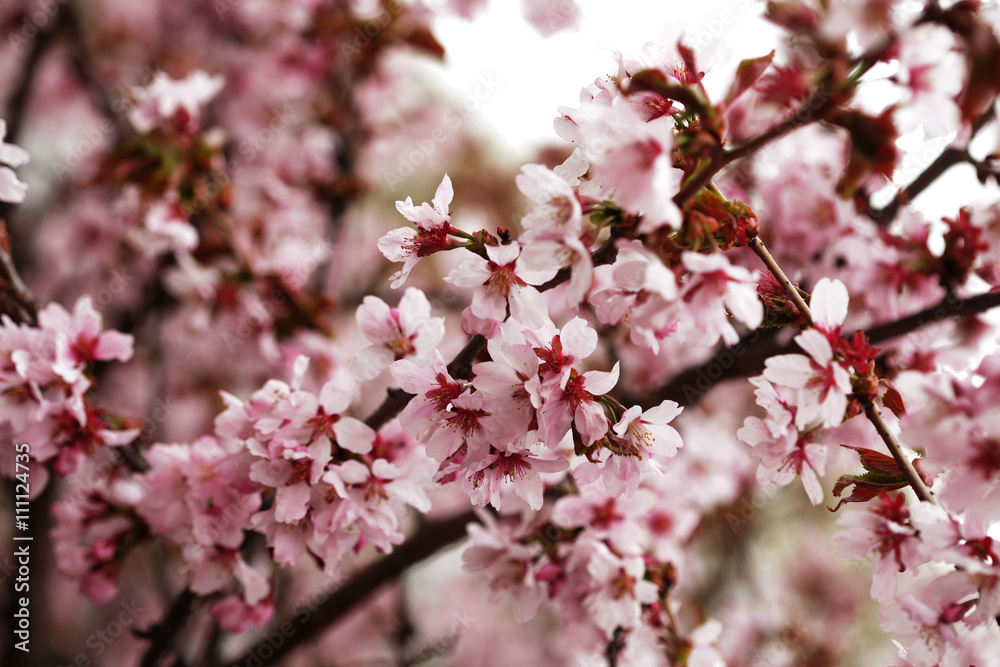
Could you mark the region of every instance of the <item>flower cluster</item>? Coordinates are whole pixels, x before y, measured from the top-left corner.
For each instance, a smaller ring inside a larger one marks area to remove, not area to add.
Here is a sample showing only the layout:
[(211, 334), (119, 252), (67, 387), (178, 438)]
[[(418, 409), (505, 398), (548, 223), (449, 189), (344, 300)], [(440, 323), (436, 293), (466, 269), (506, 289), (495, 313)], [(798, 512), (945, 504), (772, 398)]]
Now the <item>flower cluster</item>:
[[(463, 106), (451, 105), (407, 52), (442, 59), (431, 6), (469, 19), (487, 4), (480, 0), (433, 3), (355, 2), (132, 3), (125, 14), (110, 0), (79, 16), (75, 3), (60, 3), (58, 23), (81, 39), (36, 39), (17, 88), (3, 91), (10, 127), (0, 124), (0, 434), (31, 448), (0, 460), (0, 472), (53, 498), (53, 620), (81, 636), (80, 594), (103, 606), (119, 595), (154, 602), (166, 615), (106, 649), (109, 663), (215, 662), (240, 665), (291, 650), (301, 661), (501, 663), (711, 666), (869, 664), (869, 645), (899, 667), (992, 666), (1000, 652), (1000, 375), (995, 318), (983, 314), (1000, 303), (1000, 219), (993, 201), (927, 218), (923, 192), (952, 166), (965, 163), (983, 185), (1000, 183), (995, 140), (1000, 82), (1000, 14), (988, 3), (885, 0), (775, 0), (759, 12), (782, 36), (773, 51), (732, 64), (728, 41), (665, 33), (634, 56), (622, 53), (554, 119), (563, 146), (531, 154), (517, 174), (507, 172), (466, 121), (495, 83), (488, 77)], [(580, 2), (522, 2), (522, 13), (542, 35), (583, 24)], [(29, 174), (38, 201), (20, 211), (27, 188), (13, 172), (48, 138), (71, 147), (57, 164)], [(463, 536), (464, 578), (450, 556), (410, 567)], [(156, 61), (164, 71), (135, 86), (137, 66)], [(406, 196), (443, 175), (429, 202)], [(871, 582), (842, 560), (873, 564)], [(151, 567), (173, 574), (144, 590)], [(253, 636), (274, 617), (282, 635)], [(877, 624), (888, 634), (879, 646), (864, 626)], [(171, 26), (185, 26), (172, 40), (151, 39)], [(54, 636), (52, 656), (76, 651)], [(806, 493), (780, 491), (799, 477)]]
[[(55, 471), (62, 476), (74, 472), (82, 458), (103, 445), (119, 446), (131, 442), (139, 433), (139, 428), (130, 428), (120, 419), (94, 406), (89, 394), (95, 383), (90, 367), (96, 362), (113, 360), (128, 361), (133, 355), (133, 337), (113, 330), (103, 330), (102, 317), (88, 296), (78, 300), (72, 314), (55, 302), (38, 311), (38, 326), (15, 323), (5, 314), (0, 321), (0, 373), (1, 397), (0, 426), (11, 441), (31, 443), (30, 454), (33, 463), (42, 464), (52, 460)], [(32, 494), (38, 495), (45, 486), (48, 475), (46, 467), (32, 465)], [(14, 478), (14, 458), (2, 463), (4, 475)]]

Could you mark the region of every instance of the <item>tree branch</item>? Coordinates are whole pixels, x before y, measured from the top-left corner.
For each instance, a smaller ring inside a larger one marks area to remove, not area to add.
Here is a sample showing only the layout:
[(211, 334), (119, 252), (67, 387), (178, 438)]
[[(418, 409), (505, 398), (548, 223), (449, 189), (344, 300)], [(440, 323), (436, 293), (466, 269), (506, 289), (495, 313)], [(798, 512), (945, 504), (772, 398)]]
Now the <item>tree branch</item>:
[(683, 185), (673, 199), (674, 203), (681, 208), (704, 187), (708, 185), (718, 172), (735, 161), (753, 153), (772, 141), (777, 139), (797, 128), (811, 123), (819, 119), (828, 102), (832, 99), (832, 94), (826, 85), (814, 90), (799, 107), (765, 132), (729, 149), (716, 152), (709, 163), (693, 174)]
[(141, 667), (155, 667), (165, 653), (174, 647), (177, 634), (181, 631), (189, 619), (191, 611), (197, 596), (186, 587), (171, 604), (162, 621), (149, 630), (147, 634), (138, 636), (151, 640), (151, 644), (142, 658)]
[[(18, 309), (17, 313), (11, 313), (17, 321), (34, 326), (36, 325), (39, 305), (37, 300), (24, 283), (20, 276), (8, 251), (0, 245), (0, 278), (5, 284), (7, 292)], [(0, 225), (2, 225), (2, 219), (0, 219)]]
[[(758, 329), (747, 334), (735, 345), (720, 350), (703, 364), (683, 370), (652, 395), (644, 398), (629, 397), (625, 400), (650, 408), (665, 400), (673, 400), (683, 405), (692, 406), (706, 393), (718, 383), (727, 380), (756, 375), (763, 371), (765, 359), (775, 355), (802, 352), (794, 343), (780, 344), (777, 330)], [(906, 335), (923, 327), (938, 323), (949, 317), (975, 315), (1000, 306), (1000, 290), (963, 299), (950, 296), (930, 307), (899, 319), (868, 328), (867, 333), (870, 344), (877, 344)]]
[(73, 53), (71, 59), (71, 63), (75, 72), (84, 85), (93, 103), (102, 114), (113, 122), (116, 130), (121, 133), (127, 130), (127, 126), (123, 121), (123, 116), (115, 107), (114, 103), (96, 77), (96, 69), (81, 19), (71, 0), (62, 11), (62, 20), (72, 44)]
[[(945, 172), (953, 166), (965, 162), (972, 162), (967, 146), (961, 149), (952, 147), (947, 148), (909, 184), (897, 193), (893, 200), (881, 209), (872, 210), (865, 200), (861, 200), (861, 208), (879, 227), (887, 227), (895, 218), (902, 206), (911, 202)], [(993, 104), (989, 109), (975, 120), (971, 128), (969, 143), (983, 127), (993, 119), (995, 115)]]
[[(909, 460), (903, 453), (899, 442), (888, 428), (877, 405), (872, 402), (864, 401), (866, 415), (872, 423), (910, 484), (920, 499), (929, 502), (935, 502), (933, 496), (920, 477)], [(788, 295), (811, 326), (813, 321), (810, 309), (778, 266), (759, 238), (755, 238), (748, 244), (761, 259), (782, 285)]]
[(900, 469), (920, 500), (937, 504), (932, 494), (909, 460), (902, 452), (901, 445), (888, 427), (877, 405), (872, 402), (864, 404), (866, 415), (873, 425), (892, 455)]
[[(23, 127), (24, 115), (31, 96), (32, 86), (44, 55), (47, 51), (52, 42), (55, 31), (55, 23), (52, 27), (39, 32), (31, 43), (29, 51), (20, 68), (20, 75), (13, 87), (13, 91), (6, 106), (3, 117), (7, 126), (6, 143), (17, 143)], [(6, 202), (0, 202), (0, 219), (9, 220), (13, 209), (13, 204)]]
[(398, 578), (405, 570), (429, 557), (444, 547), (464, 537), (467, 524), (476, 521), (476, 515), (470, 510), (459, 515), (443, 520), (427, 523), (413, 536), (386, 556), (367, 567), (331, 595), (301, 623), (296, 622), (296, 614), (272, 624), (273, 628), (285, 628), (291, 625), (291, 631), (280, 630), (285, 642), (276, 647), (265, 638), (260, 640), (239, 658), (229, 663), (227, 667), (243, 667), (266, 651), (268, 655), (266, 662), (270, 663), (279, 661), (299, 646), (315, 638), (358, 605), (370, 597), (383, 585)]

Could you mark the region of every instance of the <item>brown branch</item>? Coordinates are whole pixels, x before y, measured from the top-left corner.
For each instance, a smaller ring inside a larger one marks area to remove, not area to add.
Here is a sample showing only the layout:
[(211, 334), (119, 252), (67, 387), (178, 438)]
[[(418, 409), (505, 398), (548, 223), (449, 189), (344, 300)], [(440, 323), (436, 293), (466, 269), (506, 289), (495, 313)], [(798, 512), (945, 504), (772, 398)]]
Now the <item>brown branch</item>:
[(812, 326), (811, 310), (790, 280), (785, 274), (759, 238), (755, 237), (749, 240), (747, 245), (754, 251), (783, 288), (808, 325)]
[(827, 85), (815, 89), (799, 107), (765, 132), (727, 150), (717, 151), (709, 162), (691, 176), (682, 186), (673, 200), (676, 205), (681, 208), (704, 187), (708, 186), (716, 174), (730, 164), (755, 152), (767, 144), (787, 134), (793, 130), (818, 120), (833, 97)]
[(33, 83), (43, 57), (51, 44), (54, 33), (55, 22), (50, 22), (54, 26), (40, 31), (32, 41), (28, 52), (20, 69), (20, 75), (13, 87), (13, 92), (10, 97), (3, 116), (7, 124), (7, 136), (5, 141), (9, 143), (15, 143), (21, 132), (25, 113), (30, 98)]
[[(872, 210), (866, 201), (862, 198), (860, 208), (865, 211), (868, 217), (881, 227), (887, 227), (895, 218), (902, 206), (911, 202), (950, 168), (960, 163), (973, 161), (966, 147), (960, 149), (952, 147), (947, 148), (909, 184), (897, 193), (893, 200), (880, 209)], [(995, 114), (993, 104), (989, 109), (975, 120), (971, 127), (970, 142), (982, 128), (994, 118)]]
[[(900, 444), (888, 428), (877, 406), (866, 402), (865, 407), (867, 416), (874, 426), (885, 444), (919, 498), (926, 501), (934, 502), (933, 497), (910, 462), (903, 453)], [(801, 313), (812, 326), (813, 320), (811, 311), (804, 301), (773, 259), (761, 240), (755, 237), (749, 244), (754, 251), (759, 256), (775, 277), (782, 285), (789, 297), (799, 309)]]
[[(267, 652), (267, 663), (276, 663), (299, 646), (317, 637), (359, 604), (368, 599), (384, 585), (395, 580), (407, 569), (431, 556), (444, 547), (464, 537), (467, 524), (476, 521), (476, 515), (470, 510), (459, 515), (443, 520), (427, 523), (413, 536), (386, 556), (364, 569), (326, 599), (304, 622), (298, 623), (295, 614), (271, 625), (275, 628), (280, 628), (285, 642), (276, 647), (265, 638), (260, 640), (238, 659), (229, 663), (229, 667), (242, 667)], [(283, 629), (291, 626), (291, 630), (287, 632)]]
[[(659, 404), (663, 400), (673, 400), (683, 405), (693, 406), (712, 388), (719, 382), (756, 375), (763, 371), (765, 359), (776, 355), (802, 352), (794, 343), (780, 344), (776, 330), (758, 329), (747, 334), (735, 345), (720, 350), (704, 363), (681, 371), (651, 396), (625, 398), (631, 403), (639, 404), (646, 408)], [(866, 329), (869, 342), (874, 345), (899, 337), (954, 316), (972, 316), (1000, 306), (1000, 290), (963, 299), (949, 296), (937, 304), (902, 318)]]
[(829, 87), (829, 83), (813, 90), (810, 94), (795, 111), (791, 113), (774, 126), (760, 135), (735, 146), (724, 153), (723, 166), (757, 151), (765, 145), (785, 135), (793, 130), (819, 120), (821, 116), (833, 98), (833, 94)]
[(1000, 291), (995, 291), (962, 299), (949, 295), (938, 303), (923, 310), (894, 321), (872, 327), (867, 331), (870, 344), (875, 344), (905, 335), (921, 327), (937, 323), (948, 317), (959, 315), (972, 315), (984, 312), (996, 307), (1000, 307)]
[(865, 403), (865, 409), (866, 415), (873, 425), (892, 455), (900, 469), (920, 500), (935, 503), (934, 497), (919, 475), (910, 461), (904, 455), (900, 444), (886, 423), (876, 403)]
[[(48, 50), (53, 40), (55, 22), (51, 21), (53, 27), (40, 31), (31, 43), (29, 51), (20, 68), (20, 75), (13, 87), (13, 91), (5, 108), (3, 117), (7, 126), (6, 143), (17, 143), (23, 127), (24, 117), (31, 95), (32, 87), (44, 55)], [(0, 219), (9, 220), (13, 209), (13, 204), (6, 202), (0, 202)]]
[(184, 627), (190, 617), (190, 613), (197, 597), (190, 589), (185, 588), (171, 604), (162, 621), (149, 630), (146, 634), (135, 633), (152, 642), (147, 650), (140, 663), (141, 667), (155, 667), (166, 652), (173, 648), (176, 644), (175, 640), (177, 635)]
[(5, 288), (18, 310), (14, 318), (18, 321), (33, 326), (37, 325), (37, 317), (39, 306), (38, 302), (34, 296), (28, 289), (21, 278), (14, 264), (13, 257), (0, 245), (0, 278), (5, 284)]
[(126, 132), (128, 128), (123, 116), (96, 77), (96, 68), (81, 19), (72, 2), (68, 2), (62, 13), (62, 21), (72, 44), (72, 52), (71, 63), (75, 72), (80, 80), (84, 84), (92, 102), (99, 111), (113, 122), (117, 132), (122, 133)]

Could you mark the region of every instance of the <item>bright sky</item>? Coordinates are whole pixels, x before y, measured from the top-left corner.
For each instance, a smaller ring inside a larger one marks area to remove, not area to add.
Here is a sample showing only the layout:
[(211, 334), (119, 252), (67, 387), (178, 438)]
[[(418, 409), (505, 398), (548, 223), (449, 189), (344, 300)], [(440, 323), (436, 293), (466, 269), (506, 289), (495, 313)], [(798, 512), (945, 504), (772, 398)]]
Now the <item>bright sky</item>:
[[(471, 21), (458, 18), (438, 19), (434, 32), (446, 49), (447, 59), (438, 76), (459, 100), (487, 90), (480, 84), (487, 79), (495, 89), (478, 100), (477, 116), (487, 134), (496, 138), (498, 145), (508, 151), (510, 161), (522, 162), (531, 158), (536, 147), (558, 141), (552, 126), (559, 105), (577, 107), (580, 89), (598, 77), (616, 71), (612, 51), (616, 47), (628, 55), (637, 56), (646, 41), (675, 41), (681, 33), (705, 60), (698, 65), (707, 72), (705, 83), (713, 97), (722, 97), (740, 60), (765, 54), (776, 46), (780, 31), (760, 17), (764, 3), (760, 0), (705, 0), (682, 4), (675, 0), (577, 0), (583, 18), (579, 28), (566, 30), (545, 38), (520, 15), (521, 0), (492, 0), (486, 10)], [(986, 194), (965, 167), (952, 169), (916, 202), (930, 219), (956, 215), (958, 206), (976, 202)], [(920, 136), (910, 139), (923, 149), (915, 158), (923, 166), (941, 145), (929, 146)], [(905, 185), (915, 176), (912, 164), (906, 164), (896, 174), (898, 184)], [(996, 146), (995, 134), (976, 143)], [(996, 197), (995, 187), (988, 196)]]
[(578, 0), (583, 20), (579, 28), (566, 30), (545, 38), (521, 17), (519, 0), (492, 0), (487, 10), (471, 22), (457, 18), (438, 20), (434, 31), (445, 47), (447, 79), (456, 92), (464, 97), (476, 89), (480, 76), (492, 73), (498, 83), (496, 92), (482, 102), (480, 112), (484, 122), (506, 140), (507, 147), (524, 157), (531, 152), (523, 149), (526, 140), (541, 143), (557, 139), (551, 124), (560, 105), (577, 107), (580, 89), (600, 76), (616, 72), (612, 49), (617, 48), (629, 55), (638, 55), (644, 43), (684, 32), (692, 44), (717, 56), (706, 83), (712, 93), (712, 82), (724, 87), (730, 74), (741, 59), (764, 54), (772, 49), (778, 32), (760, 18), (762, 3), (752, 0), (706, 0), (682, 5), (684, 17), (678, 16), (679, 2), (640, 0)]

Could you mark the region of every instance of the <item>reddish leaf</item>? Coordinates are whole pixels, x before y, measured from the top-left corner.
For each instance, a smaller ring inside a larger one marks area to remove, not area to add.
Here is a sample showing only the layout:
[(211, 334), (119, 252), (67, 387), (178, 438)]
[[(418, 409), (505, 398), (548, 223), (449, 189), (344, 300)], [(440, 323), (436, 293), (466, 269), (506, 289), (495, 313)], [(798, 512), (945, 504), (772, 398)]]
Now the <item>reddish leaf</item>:
[(884, 378), (879, 381), (886, 387), (886, 391), (882, 397), (883, 405), (899, 418), (906, 414), (906, 409), (901, 395), (898, 390), (890, 380)]
[(769, 54), (756, 58), (742, 60), (723, 104), (728, 107), (744, 92), (753, 86), (769, 67), (774, 59), (775, 52), (773, 49)]
[(842, 444), (841, 446), (856, 451), (859, 455), (861, 463), (867, 472), (876, 472), (888, 475), (904, 476), (895, 460), (890, 456), (874, 450)]
[(437, 59), (444, 60), (445, 51), (444, 47), (438, 41), (429, 28), (422, 26), (418, 26), (403, 37), (404, 41), (412, 46)]
[[(844, 503), (868, 502), (879, 493), (879, 489), (862, 484), (856, 484), (850, 496), (841, 499), (835, 507), (831, 508), (828, 505), (827, 509), (832, 512), (837, 512)], [(855, 481), (847, 476), (842, 476), (838, 481), (834, 488), (834, 495), (839, 497), (841, 490)]]
[(873, 450), (841, 444), (841, 446), (856, 451), (859, 455), (861, 463), (867, 472), (860, 475), (843, 475), (838, 479), (833, 488), (833, 494), (839, 497), (847, 486), (854, 485), (850, 496), (844, 498), (833, 508), (828, 507), (829, 511), (836, 512), (845, 503), (867, 502), (880, 493), (897, 490), (908, 486), (908, 481), (893, 458)]

